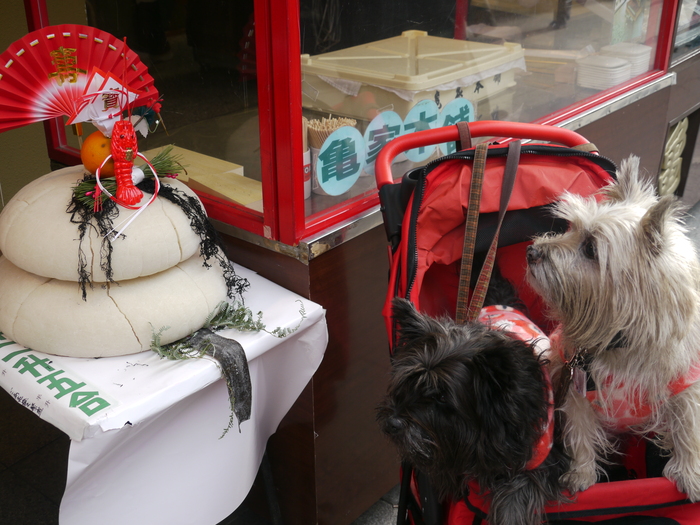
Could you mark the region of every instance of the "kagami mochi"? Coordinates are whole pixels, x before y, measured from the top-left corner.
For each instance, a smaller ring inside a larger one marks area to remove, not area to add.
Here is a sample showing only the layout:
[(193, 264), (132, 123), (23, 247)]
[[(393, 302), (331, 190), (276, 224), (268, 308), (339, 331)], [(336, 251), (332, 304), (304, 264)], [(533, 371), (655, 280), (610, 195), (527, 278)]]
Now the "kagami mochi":
[[(149, 159), (138, 148), (137, 130), (144, 138), (161, 124), (161, 97), (144, 63), (122, 40), (96, 28), (72, 24), (44, 27), (20, 38), (1, 53), (3, 68), (0, 83), (0, 106), (14, 109), (0, 114), (0, 132), (34, 122), (60, 117), (68, 124), (89, 123), (98, 130), (85, 140), (81, 152), (86, 164), (54, 171), (26, 185), (0, 211), (0, 333), (20, 344), (44, 353), (82, 357), (100, 357), (130, 354), (178, 341), (199, 330), (228, 298), (235, 303), (248, 282), (237, 277), (198, 197), (183, 183), (170, 179), (185, 169), (168, 145)], [(107, 169), (108, 162), (113, 162), (113, 173)]]
[[(0, 252), (15, 265), (30, 273), (45, 277), (77, 282), (79, 278), (78, 251), (84, 254), (88, 272), (93, 282), (108, 282), (102, 267), (102, 238), (95, 227), (88, 227), (81, 246), (77, 227), (67, 212), (74, 185), (86, 175), (81, 165), (52, 172), (32, 182), (19, 191), (0, 213)], [(189, 219), (178, 206), (159, 197), (143, 211), (138, 218), (112, 246), (111, 261), (112, 279), (117, 282), (158, 273), (192, 257), (199, 249), (200, 238), (192, 229)], [(134, 211), (119, 207), (118, 214), (113, 220), (115, 227), (129, 218)], [(174, 180), (166, 183), (187, 195), (197, 198), (184, 183)], [(147, 201), (151, 196), (146, 194), (142, 200)]]
[[(49, 354), (82, 357), (103, 357), (130, 354), (150, 349), (154, 332), (160, 332), (160, 344), (166, 344), (184, 338), (196, 331), (228, 296), (231, 288), (230, 263), (219, 247), (200, 201), (188, 187), (177, 181), (163, 182), (156, 198), (128, 223), (137, 211), (109, 202), (103, 203), (107, 228), (117, 230), (128, 224), (122, 235), (101, 233), (93, 208), (88, 206), (80, 217), (70, 211), (76, 209), (73, 197), (77, 183), (85, 177), (83, 166), (77, 166), (56, 171), (37, 179), (20, 190), (0, 214), (0, 332), (20, 344)], [(142, 203), (150, 201), (152, 195), (145, 191)], [(105, 246), (111, 246), (111, 253), (107, 261)], [(86, 279), (80, 280), (81, 261)], [(112, 279), (107, 279), (105, 268), (112, 271)]]

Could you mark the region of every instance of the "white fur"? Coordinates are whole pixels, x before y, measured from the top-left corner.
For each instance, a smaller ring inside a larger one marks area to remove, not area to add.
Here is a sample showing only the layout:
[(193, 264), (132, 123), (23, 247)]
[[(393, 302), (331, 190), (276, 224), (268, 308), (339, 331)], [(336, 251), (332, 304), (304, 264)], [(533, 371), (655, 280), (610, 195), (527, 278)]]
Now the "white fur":
[[(593, 356), (590, 372), (599, 386), (607, 379), (612, 381), (611, 387), (621, 389), (629, 403), (641, 398), (652, 400), (653, 413), (643, 425), (632, 430), (659, 434), (661, 446), (673, 455), (664, 472), (694, 501), (700, 500), (700, 382), (675, 396), (669, 395), (668, 386), (673, 380), (686, 374), (690, 367), (700, 359), (700, 264), (693, 244), (685, 234), (677, 202), (670, 197), (658, 198), (651, 184), (638, 180), (638, 158), (631, 157), (622, 163), (617, 182), (604, 189), (599, 196), (586, 198), (566, 193), (556, 207), (554, 214), (569, 221), (570, 227), (566, 233), (537, 238), (531, 249), (528, 280), (547, 302), (551, 315), (561, 323), (560, 345), (566, 360), (582, 348)], [(572, 469), (564, 478), (571, 490), (584, 490), (596, 482), (596, 464), (614, 445), (614, 433), (606, 427), (587, 401), (571, 389), (562, 407), (566, 415), (564, 439), (573, 458)], [(552, 360), (553, 374), (560, 374), (564, 362), (556, 357)], [(605, 406), (610, 401), (602, 394), (599, 398)], [(595, 249), (595, 257), (589, 257), (591, 244)]]

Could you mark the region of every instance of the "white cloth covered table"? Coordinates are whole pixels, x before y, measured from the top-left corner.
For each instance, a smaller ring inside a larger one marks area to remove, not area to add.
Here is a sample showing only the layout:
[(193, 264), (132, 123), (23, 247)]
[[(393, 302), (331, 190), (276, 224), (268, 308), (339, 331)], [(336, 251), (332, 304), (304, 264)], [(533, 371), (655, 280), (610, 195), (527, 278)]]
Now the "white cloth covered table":
[(264, 332), (243, 333), (232, 330), (217, 332), (240, 342), (248, 358), (252, 387), (252, 419), (234, 427), (222, 438), (231, 413), (226, 386), (216, 362), (208, 358), (174, 361), (163, 359), (151, 351), (120, 357), (85, 359), (50, 356), (0, 338), (0, 385), (23, 405), (69, 435), (71, 439), (66, 490), (60, 506), (60, 525), (121, 525), (128, 523), (155, 525), (215, 525), (240, 505), (252, 486), (268, 440), (321, 363), (328, 339), (323, 308), (237, 265), (236, 272), (251, 283), (244, 302), (255, 313), (262, 311), (267, 329), (294, 327), (299, 323), (302, 304), (307, 316), (295, 333), (282, 339)]

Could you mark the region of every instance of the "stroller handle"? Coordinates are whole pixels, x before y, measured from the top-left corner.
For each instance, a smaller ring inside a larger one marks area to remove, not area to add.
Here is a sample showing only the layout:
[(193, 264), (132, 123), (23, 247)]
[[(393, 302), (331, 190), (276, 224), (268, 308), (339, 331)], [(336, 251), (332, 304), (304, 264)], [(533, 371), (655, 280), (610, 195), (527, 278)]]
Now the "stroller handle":
[[(588, 140), (574, 131), (554, 126), (537, 124), (496, 121), (477, 121), (468, 124), (472, 137), (494, 136), (499, 137), (507, 136), (523, 139), (533, 139), (554, 142), (570, 147), (588, 144)], [(375, 173), (378, 188), (393, 183), (391, 168), (391, 163), (396, 156), (403, 152), (417, 147), (426, 146), (459, 140), (459, 129), (456, 125), (420, 131), (401, 136), (392, 140), (383, 147), (376, 160)]]

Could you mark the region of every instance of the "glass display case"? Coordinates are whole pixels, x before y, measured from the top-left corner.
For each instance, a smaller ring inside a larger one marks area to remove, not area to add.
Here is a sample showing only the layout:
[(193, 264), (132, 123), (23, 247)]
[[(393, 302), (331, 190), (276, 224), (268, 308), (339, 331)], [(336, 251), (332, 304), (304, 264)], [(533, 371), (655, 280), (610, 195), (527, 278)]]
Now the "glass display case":
[[(395, 2), (368, 0), (332, 0), (328, 2), (301, 0), (301, 47), (302, 101), (305, 125), (310, 124), (311, 193), (305, 205), (307, 225), (335, 206), (342, 206), (373, 192), (373, 163), (380, 145), (394, 136), (418, 130), (474, 120), (505, 120), (525, 122), (556, 122), (558, 117), (599, 99), (603, 93), (622, 89), (649, 76), (650, 72), (663, 66), (656, 62), (663, 6), (655, 1), (539, 0), (447, 0), (404, 3), (398, 9)], [(454, 150), (453, 143), (409, 152), (399, 158), (395, 170), (398, 175), (423, 162)], [(329, 161), (334, 170), (338, 158), (347, 159), (338, 175), (328, 169)], [(327, 141), (320, 140), (314, 125), (323, 128)]]
[(681, 0), (678, 11), (678, 18), (675, 33), (672, 61), (675, 62), (691, 53), (695, 52), (700, 46), (700, 3), (696, 0)]
[[(85, 7), (86, 19), (69, 21), (91, 25), (123, 38), (143, 56), (163, 98), (162, 123), (139, 146), (150, 153), (173, 143), (188, 171), (182, 178), (199, 193), (211, 217), (220, 223), (292, 246), (378, 207), (373, 163), (382, 146), (394, 136), (462, 121), (503, 120), (556, 124), (622, 92), (647, 83), (667, 70), (672, 27), (678, 10), (674, 2), (653, 0), (426, 0), (396, 3), (385, 0), (247, 0), (238, 2), (167, 0), (66, 0)], [(51, 126), (51, 157), (63, 163), (77, 162), (77, 138), (58, 121)], [(697, 6), (694, 0), (680, 5), (676, 51), (697, 40)], [(395, 160), (395, 175), (453, 150), (453, 144), (406, 152)], [(26, 0), (30, 28), (58, 22), (51, 17), (52, 0)]]

